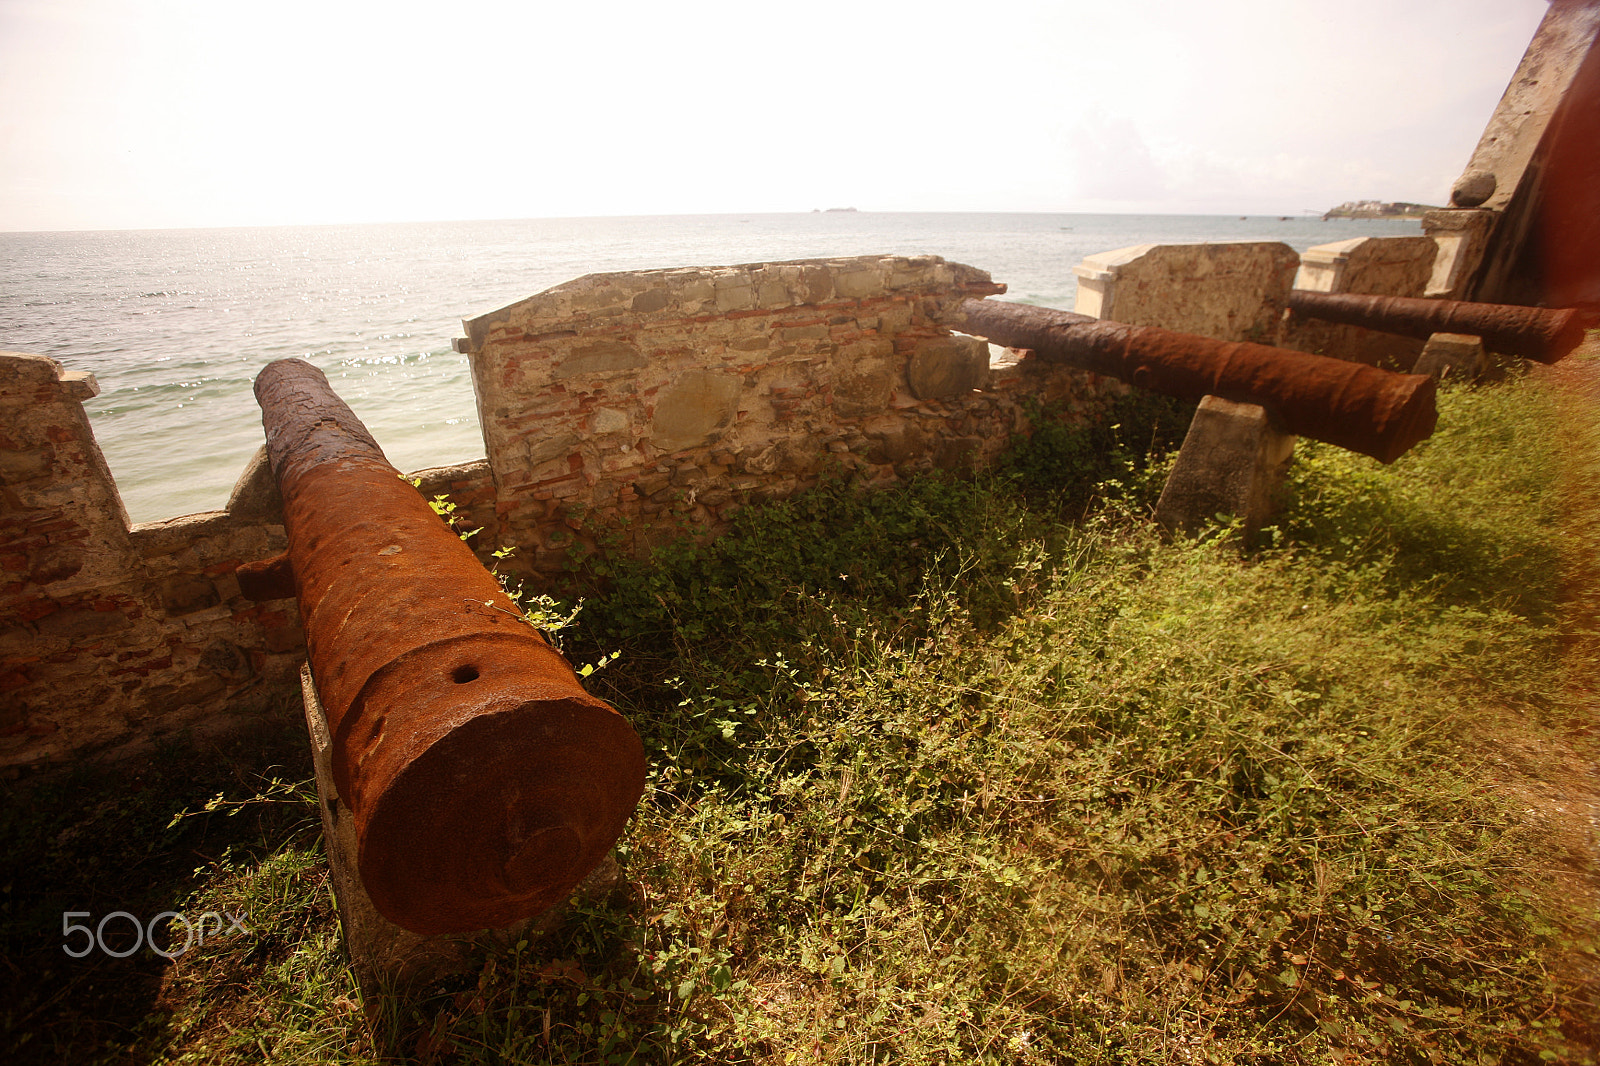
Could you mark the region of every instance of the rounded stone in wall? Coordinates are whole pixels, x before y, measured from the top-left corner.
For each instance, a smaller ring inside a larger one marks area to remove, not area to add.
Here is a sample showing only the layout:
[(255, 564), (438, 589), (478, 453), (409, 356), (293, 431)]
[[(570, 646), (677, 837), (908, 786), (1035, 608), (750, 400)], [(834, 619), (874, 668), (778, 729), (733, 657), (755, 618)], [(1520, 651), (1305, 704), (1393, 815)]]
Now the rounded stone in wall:
[(1477, 207), (1485, 202), (1496, 192), (1497, 180), (1493, 173), (1479, 169), (1465, 171), (1457, 180), (1451, 191), (1451, 201), (1454, 206), (1466, 208)]
[(718, 432), (732, 423), (737, 414), (741, 380), (736, 374), (698, 370), (684, 373), (675, 383), (659, 395), (651, 425), (651, 443), (661, 452), (672, 452), (710, 442)]

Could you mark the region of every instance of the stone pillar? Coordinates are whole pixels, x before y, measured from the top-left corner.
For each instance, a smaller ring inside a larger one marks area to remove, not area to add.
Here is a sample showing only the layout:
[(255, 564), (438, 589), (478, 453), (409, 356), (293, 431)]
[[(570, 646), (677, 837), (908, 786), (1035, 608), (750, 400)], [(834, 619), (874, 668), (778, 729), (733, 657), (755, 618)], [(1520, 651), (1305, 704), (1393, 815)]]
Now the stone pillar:
[(1432, 298), (1466, 300), (1473, 280), (1484, 257), (1494, 226), (1496, 214), (1490, 210), (1471, 208), (1448, 208), (1426, 212), (1423, 218), (1424, 233), (1435, 241), (1437, 249), (1432, 272), (1422, 295)]
[(1482, 340), (1477, 336), (1448, 333), (1434, 333), (1429, 337), (1412, 371), (1417, 374), (1428, 374), (1439, 380), (1449, 376), (1474, 379), (1482, 375), (1489, 366)]
[(1156, 520), (1171, 530), (1194, 534), (1219, 515), (1240, 518), (1247, 540), (1264, 524), (1274, 509), (1275, 499), (1292, 457), (1296, 437), (1274, 429), (1264, 408), (1257, 405), (1237, 403), (1209, 395), (1201, 401), (1156, 508)]

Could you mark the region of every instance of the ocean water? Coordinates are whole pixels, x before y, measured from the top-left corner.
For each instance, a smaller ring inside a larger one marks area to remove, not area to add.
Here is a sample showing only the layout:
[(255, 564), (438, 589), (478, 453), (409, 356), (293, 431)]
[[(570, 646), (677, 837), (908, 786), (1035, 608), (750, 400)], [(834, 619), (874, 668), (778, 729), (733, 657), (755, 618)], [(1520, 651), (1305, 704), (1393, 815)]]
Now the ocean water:
[(1419, 234), (1416, 221), (1222, 216), (822, 212), (803, 214), (511, 220), (340, 226), (0, 234), (0, 349), (46, 355), (97, 376), (102, 393), (85, 406), (133, 521), (150, 521), (222, 507), (245, 463), (264, 438), (250, 384), (261, 367), (273, 359), (298, 356), (319, 365), (402, 471), (468, 460), (484, 455), (466, 359), (450, 350), (461, 322), (586, 273), (865, 254), (933, 254), (984, 269), (1010, 287), (1007, 298), (1071, 309), (1077, 289), (1072, 267), (1089, 254), (1138, 244), (1234, 240), (1280, 240), (1298, 249), (1357, 236)]

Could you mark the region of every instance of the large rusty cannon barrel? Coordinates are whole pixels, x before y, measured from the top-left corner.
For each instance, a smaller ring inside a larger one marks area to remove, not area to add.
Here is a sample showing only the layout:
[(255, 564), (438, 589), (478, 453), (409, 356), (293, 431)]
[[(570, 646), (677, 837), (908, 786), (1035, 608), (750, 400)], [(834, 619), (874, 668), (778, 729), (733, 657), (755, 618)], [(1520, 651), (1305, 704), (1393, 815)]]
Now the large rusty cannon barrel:
[(614, 844), (643, 792), (645, 766), (641, 742), (629, 724), (606, 703), (584, 692), (569, 664), (529, 625), (496, 580), (388, 462), (366, 429), (312, 364), (288, 358), (268, 364), (255, 381), (271, 466), (282, 494), (288, 551), (314, 678), (331, 730), (333, 779), (357, 830), (359, 874), (376, 909), (392, 922), (419, 934), (459, 933), (511, 924), (562, 899)]
[(1434, 333), (1453, 333), (1479, 336), (1490, 350), (1550, 364), (1561, 360), (1583, 341), (1586, 330), (1600, 325), (1600, 314), (1575, 308), (1553, 309), (1404, 297), (1322, 293), (1292, 289), (1288, 306), (1294, 314), (1425, 340)]
[(1145, 389), (1187, 399), (1210, 395), (1267, 407), (1282, 431), (1321, 440), (1390, 463), (1433, 432), (1436, 423), (1435, 384), (1428, 376), (1399, 374), (1360, 364), (1247, 342), (1228, 342), (1151, 327), (1127, 325), (1063, 311), (1002, 301), (967, 299), (958, 308), (966, 318), (962, 330), (1005, 346), (1032, 349), (1039, 358), (1114, 377)]

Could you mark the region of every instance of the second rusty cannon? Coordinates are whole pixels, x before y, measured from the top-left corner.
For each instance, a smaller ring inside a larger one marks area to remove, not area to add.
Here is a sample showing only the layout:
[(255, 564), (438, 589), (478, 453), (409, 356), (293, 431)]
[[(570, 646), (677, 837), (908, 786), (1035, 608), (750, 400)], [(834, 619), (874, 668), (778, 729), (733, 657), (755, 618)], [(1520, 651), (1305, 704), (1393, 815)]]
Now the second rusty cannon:
[(964, 318), (963, 331), (1009, 347), (1031, 349), (1043, 361), (1062, 362), (1168, 395), (1197, 400), (1209, 395), (1268, 408), (1283, 432), (1322, 440), (1390, 463), (1433, 432), (1437, 421), (1435, 381), (1424, 375), (1399, 374), (1370, 366), (1248, 342), (1229, 342), (1157, 328), (1100, 320), (1076, 313), (1003, 301), (967, 299), (958, 307)]
[[(359, 876), (377, 912), (403, 928), (425, 936), (507, 926), (561, 901), (612, 847), (643, 792), (646, 766), (639, 736), (615, 710), (583, 689), (569, 664), (525, 619), (498, 582), (387, 461), (366, 429), (312, 364), (286, 358), (267, 365), (256, 380), (271, 467), (283, 498), (287, 558), (307, 640), (311, 669), (331, 732), (333, 779), (356, 827)], [(273, 594), (270, 568), (240, 571), (241, 586), (256, 585), (258, 599)]]

